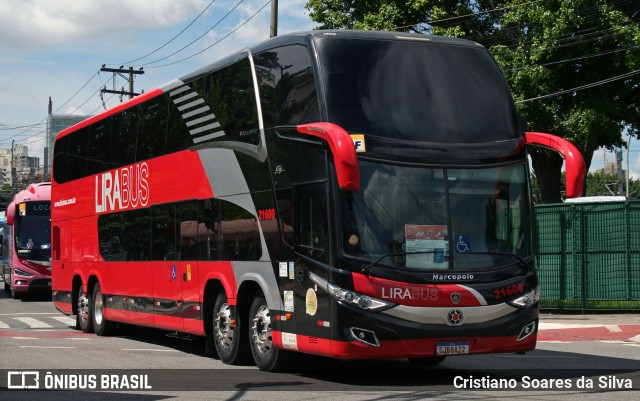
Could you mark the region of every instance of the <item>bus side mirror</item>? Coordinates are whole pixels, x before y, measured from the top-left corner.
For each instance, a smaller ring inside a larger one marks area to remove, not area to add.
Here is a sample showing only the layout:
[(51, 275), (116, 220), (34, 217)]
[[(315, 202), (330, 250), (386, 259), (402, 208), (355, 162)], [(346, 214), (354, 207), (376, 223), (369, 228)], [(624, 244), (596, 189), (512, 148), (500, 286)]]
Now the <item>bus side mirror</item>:
[(324, 122), (297, 125), (297, 129), (298, 133), (314, 136), (322, 139), (328, 143), (334, 159), (338, 184), (341, 189), (352, 191), (357, 191), (360, 187), (359, 167), (356, 152), (353, 141), (348, 133), (342, 128), (335, 124)]
[(578, 148), (570, 142), (560, 137), (551, 134), (535, 132), (525, 132), (525, 139), (527, 144), (544, 147), (555, 151), (561, 155), (565, 160), (566, 178), (566, 197), (571, 198), (582, 196), (585, 176), (586, 174), (586, 166), (583, 158)]

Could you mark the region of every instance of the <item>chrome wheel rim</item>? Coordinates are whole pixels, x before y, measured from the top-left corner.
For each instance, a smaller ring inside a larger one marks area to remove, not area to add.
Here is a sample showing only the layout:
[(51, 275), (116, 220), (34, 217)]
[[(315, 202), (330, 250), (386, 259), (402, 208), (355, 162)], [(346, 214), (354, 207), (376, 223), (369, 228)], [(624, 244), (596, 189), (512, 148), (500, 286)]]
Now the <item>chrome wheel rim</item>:
[(270, 352), (273, 346), (272, 341), (272, 332), (270, 320), (270, 313), (268, 308), (266, 305), (262, 305), (257, 311), (253, 319), (252, 330), (252, 341), (255, 346), (255, 350), (262, 356), (263, 356)]
[(80, 294), (78, 298), (78, 304), (77, 302), (78, 310), (78, 317), (81, 322), (85, 323), (88, 321), (89, 311), (89, 301), (85, 294)]
[(234, 332), (231, 326), (231, 313), (229, 305), (225, 302), (220, 307), (215, 316), (214, 323), (214, 331), (215, 341), (222, 350), (226, 351), (231, 348), (232, 345)]
[(101, 291), (97, 291), (95, 295), (94, 306), (94, 316), (95, 322), (98, 326), (102, 323), (103, 317), (103, 303)]

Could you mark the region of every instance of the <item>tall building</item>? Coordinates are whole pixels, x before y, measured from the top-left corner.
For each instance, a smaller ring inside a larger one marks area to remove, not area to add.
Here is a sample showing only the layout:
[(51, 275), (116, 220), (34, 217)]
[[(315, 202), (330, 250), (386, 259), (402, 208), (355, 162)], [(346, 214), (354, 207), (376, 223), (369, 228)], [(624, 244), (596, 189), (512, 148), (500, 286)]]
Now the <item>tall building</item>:
[[(30, 157), (28, 154), (28, 148), (26, 145), (16, 144), (13, 149), (0, 149), (0, 185), (8, 184), (15, 188), (21, 180), (28, 179), (40, 173), (40, 159), (37, 157)], [(12, 174), (12, 169), (15, 172)]]

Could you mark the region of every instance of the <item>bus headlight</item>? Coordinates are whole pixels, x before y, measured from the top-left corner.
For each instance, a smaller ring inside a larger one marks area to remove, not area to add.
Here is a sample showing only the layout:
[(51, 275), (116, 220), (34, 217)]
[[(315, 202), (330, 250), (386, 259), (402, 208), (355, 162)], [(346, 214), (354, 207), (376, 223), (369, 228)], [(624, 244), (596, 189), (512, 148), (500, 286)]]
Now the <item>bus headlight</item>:
[(539, 287), (536, 288), (511, 301), (506, 302), (511, 305), (522, 309), (530, 306), (538, 302), (540, 298), (540, 294)]
[(379, 311), (393, 307), (395, 304), (355, 292), (343, 289), (335, 285), (328, 283), (327, 281), (315, 274), (310, 272), (309, 275), (311, 280), (335, 299), (350, 305), (359, 307), (359, 308), (370, 311)]
[(13, 271), (15, 275), (19, 276), (28, 277), (32, 277), (33, 275), (33, 274), (23, 271), (19, 269), (14, 269)]

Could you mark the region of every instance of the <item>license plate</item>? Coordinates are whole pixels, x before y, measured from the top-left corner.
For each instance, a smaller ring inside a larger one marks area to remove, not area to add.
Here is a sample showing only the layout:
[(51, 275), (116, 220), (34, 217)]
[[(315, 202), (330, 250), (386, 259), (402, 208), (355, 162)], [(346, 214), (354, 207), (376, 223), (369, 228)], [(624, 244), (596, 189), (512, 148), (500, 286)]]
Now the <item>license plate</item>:
[(469, 345), (468, 341), (460, 341), (458, 342), (442, 342), (436, 344), (436, 355), (454, 355), (469, 354)]

